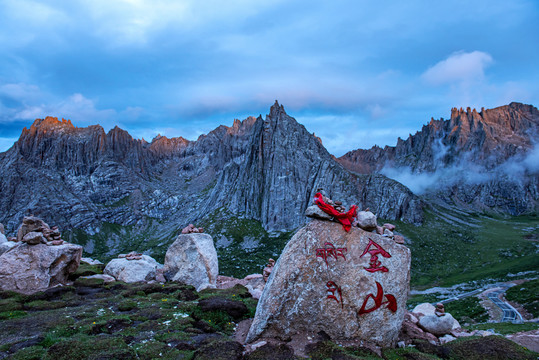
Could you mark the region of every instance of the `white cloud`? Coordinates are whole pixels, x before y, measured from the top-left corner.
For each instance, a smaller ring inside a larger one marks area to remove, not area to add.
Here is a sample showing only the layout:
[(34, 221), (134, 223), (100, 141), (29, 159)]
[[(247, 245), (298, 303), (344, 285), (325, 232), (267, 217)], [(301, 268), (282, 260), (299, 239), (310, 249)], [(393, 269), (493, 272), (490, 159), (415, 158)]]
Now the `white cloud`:
[(480, 80), (484, 78), (484, 70), (493, 60), (491, 56), (487, 53), (479, 51), (467, 52), (458, 52), (453, 54), (446, 59), (439, 62), (430, 68), (422, 74), (422, 78), (428, 83), (434, 85), (441, 85), (450, 83), (474, 81), (475, 80)]

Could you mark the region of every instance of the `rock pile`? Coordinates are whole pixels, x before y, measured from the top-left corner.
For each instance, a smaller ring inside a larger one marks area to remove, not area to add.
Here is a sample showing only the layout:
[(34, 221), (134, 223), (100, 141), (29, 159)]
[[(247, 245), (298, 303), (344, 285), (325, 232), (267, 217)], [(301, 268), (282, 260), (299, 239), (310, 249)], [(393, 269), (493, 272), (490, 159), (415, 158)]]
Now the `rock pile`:
[(205, 230), (201, 227), (198, 228), (193, 225), (194, 224), (189, 224), (187, 227), (183, 228), (181, 233), (183, 234), (198, 233), (203, 233), (204, 231)]
[(17, 242), (7, 241), (1, 244), (10, 244), (8, 249), (0, 255), (0, 289), (16, 291), (24, 293), (31, 293), (43, 290), (61, 284), (67, 284), (69, 274), (73, 273), (78, 268), (82, 254), (82, 247), (62, 241), (57, 227), (51, 229), (44, 221), (36, 217), (30, 216), (24, 218), (22, 223), (17, 232)]
[(127, 254), (122, 254), (118, 255), (118, 258), (124, 258), (129, 261), (134, 260), (138, 260), (142, 259), (142, 253), (138, 253), (134, 251), (131, 252)]
[[(436, 307), (429, 303), (424, 303), (418, 305), (410, 312), (405, 315), (405, 319), (399, 337), (400, 344), (409, 345), (415, 339), (426, 340), (434, 344), (445, 343), (453, 340), (459, 337), (472, 336), (471, 334), (461, 329), (460, 325), (456, 319), (450, 314), (445, 312), (444, 305), (441, 303), (436, 304)], [(476, 335), (484, 335), (480, 333)]]
[(49, 225), (42, 220), (34, 216), (27, 216), (23, 218), (23, 222), (19, 227), (17, 233), (17, 241), (26, 243), (29, 245), (36, 245), (42, 243), (51, 246), (58, 246), (63, 244), (64, 242), (61, 238), (61, 234), (57, 226), (49, 227)]

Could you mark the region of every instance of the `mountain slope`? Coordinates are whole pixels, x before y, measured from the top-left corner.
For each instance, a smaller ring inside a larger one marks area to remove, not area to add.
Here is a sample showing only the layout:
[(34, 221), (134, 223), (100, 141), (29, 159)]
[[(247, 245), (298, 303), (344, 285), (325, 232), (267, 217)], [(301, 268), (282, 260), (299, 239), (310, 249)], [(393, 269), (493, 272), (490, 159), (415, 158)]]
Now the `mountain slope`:
[(450, 120), (433, 120), (420, 131), (405, 140), (399, 139), (395, 147), (374, 147), (368, 150), (353, 150), (337, 160), (349, 170), (362, 174), (382, 173), (407, 185), (417, 193), (425, 193), (471, 210), (494, 211), (514, 215), (537, 212), (539, 199), (539, 148), (537, 144), (539, 131), (539, 111), (534, 106), (517, 103), (510, 104), (493, 109), (477, 111), (452, 108)]
[(283, 107), (275, 102), (265, 119), (250, 117), (243, 121), (235, 120), (231, 127), (221, 126), (196, 141), (158, 136), (150, 142), (134, 139), (125, 131), (115, 127), (107, 133), (99, 126), (76, 128), (68, 121), (49, 118), (36, 120), (30, 129), (24, 129), (20, 138), (10, 150), (0, 154), (0, 221), (7, 225), (7, 231), (13, 233), (24, 215), (30, 213), (41, 217), (51, 224), (58, 224), (63, 231), (70, 230), (70, 239), (85, 245), (86, 251), (112, 255), (123, 249), (133, 248), (161, 253), (174, 238), (179, 228), (191, 222), (235, 216), (259, 221), (266, 231), (291, 231), (307, 221), (303, 215), (318, 187), (324, 187), (331, 197), (341, 200), (348, 206), (353, 203), (370, 208), (384, 218), (419, 223), (422, 219), (422, 202), (405, 187), (381, 175), (358, 175), (350, 173), (332, 157), (317, 139), (285, 112)]

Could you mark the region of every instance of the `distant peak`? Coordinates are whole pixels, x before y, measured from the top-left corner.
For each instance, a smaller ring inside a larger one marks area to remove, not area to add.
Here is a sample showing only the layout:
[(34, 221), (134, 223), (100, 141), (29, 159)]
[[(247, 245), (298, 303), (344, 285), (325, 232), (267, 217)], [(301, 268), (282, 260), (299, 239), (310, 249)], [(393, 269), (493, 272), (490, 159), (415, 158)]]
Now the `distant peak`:
[(271, 108), (270, 109), (270, 117), (272, 117), (277, 116), (281, 114), (285, 114), (286, 115), (285, 109), (284, 109), (283, 105), (279, 105), (278, 100), (275, 100), (275, 102)]

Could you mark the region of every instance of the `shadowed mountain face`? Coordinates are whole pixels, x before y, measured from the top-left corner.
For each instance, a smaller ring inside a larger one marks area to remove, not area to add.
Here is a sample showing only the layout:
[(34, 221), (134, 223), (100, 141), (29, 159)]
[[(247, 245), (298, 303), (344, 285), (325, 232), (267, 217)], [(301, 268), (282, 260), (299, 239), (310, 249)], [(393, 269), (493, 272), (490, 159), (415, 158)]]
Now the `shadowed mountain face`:
[(539, 111), (534, 106), (517, 103), (512, 103), (508, 105), (479, 112), (475, 110), (452, 109), (450, 120), (433, 120), (420, 131), (405, 140), (399, 139), (395, 147), (374, 147), (368, 150), (353, 150), (337, 160), (349, 170), (363, 174), (382, 173), (406, 185), (417, 194), (425, 193), (472, 210), (492, 210), (513, 215), (537, 212), (539, 199)]
[(116, 128), (106, 133), (99, 125), (79, 129), (67, 121), (49, 117), (36, 120), (29, 130), (25, 128), (13, 147), (0, 155), (0, 221), (7, 225), (7, 230), (12, 233), (25, 214), (31, 213), (65, 229), (80, 229), (79, 234), (92, 234), (106, 226), (116, 225), (131, 227), (150, 236), (171, 242), (178, 228), (209, 216), (218, 217), (224, 213), (259, 220), (267, 231), (290, 231), (305, 223), (304, 210), (311, 202), (317, 188), (323, 187), (331, 197), (349, 206), (354, 203), (362, 207), (369, 207), (383, 218), (418, 222), (422, 220), (422, 202), (405, 187), (381, 175), (356, 175), (348, 171), (331, 156), (317, 139), (285, 112), (283, 107), (275, 102), (265, 119), (250, 117), (243, 121), (235, 120), (231, 127), (221, 126), (196, 141), (158, 136), (150, 143), (132, 138), (126, 131)]

